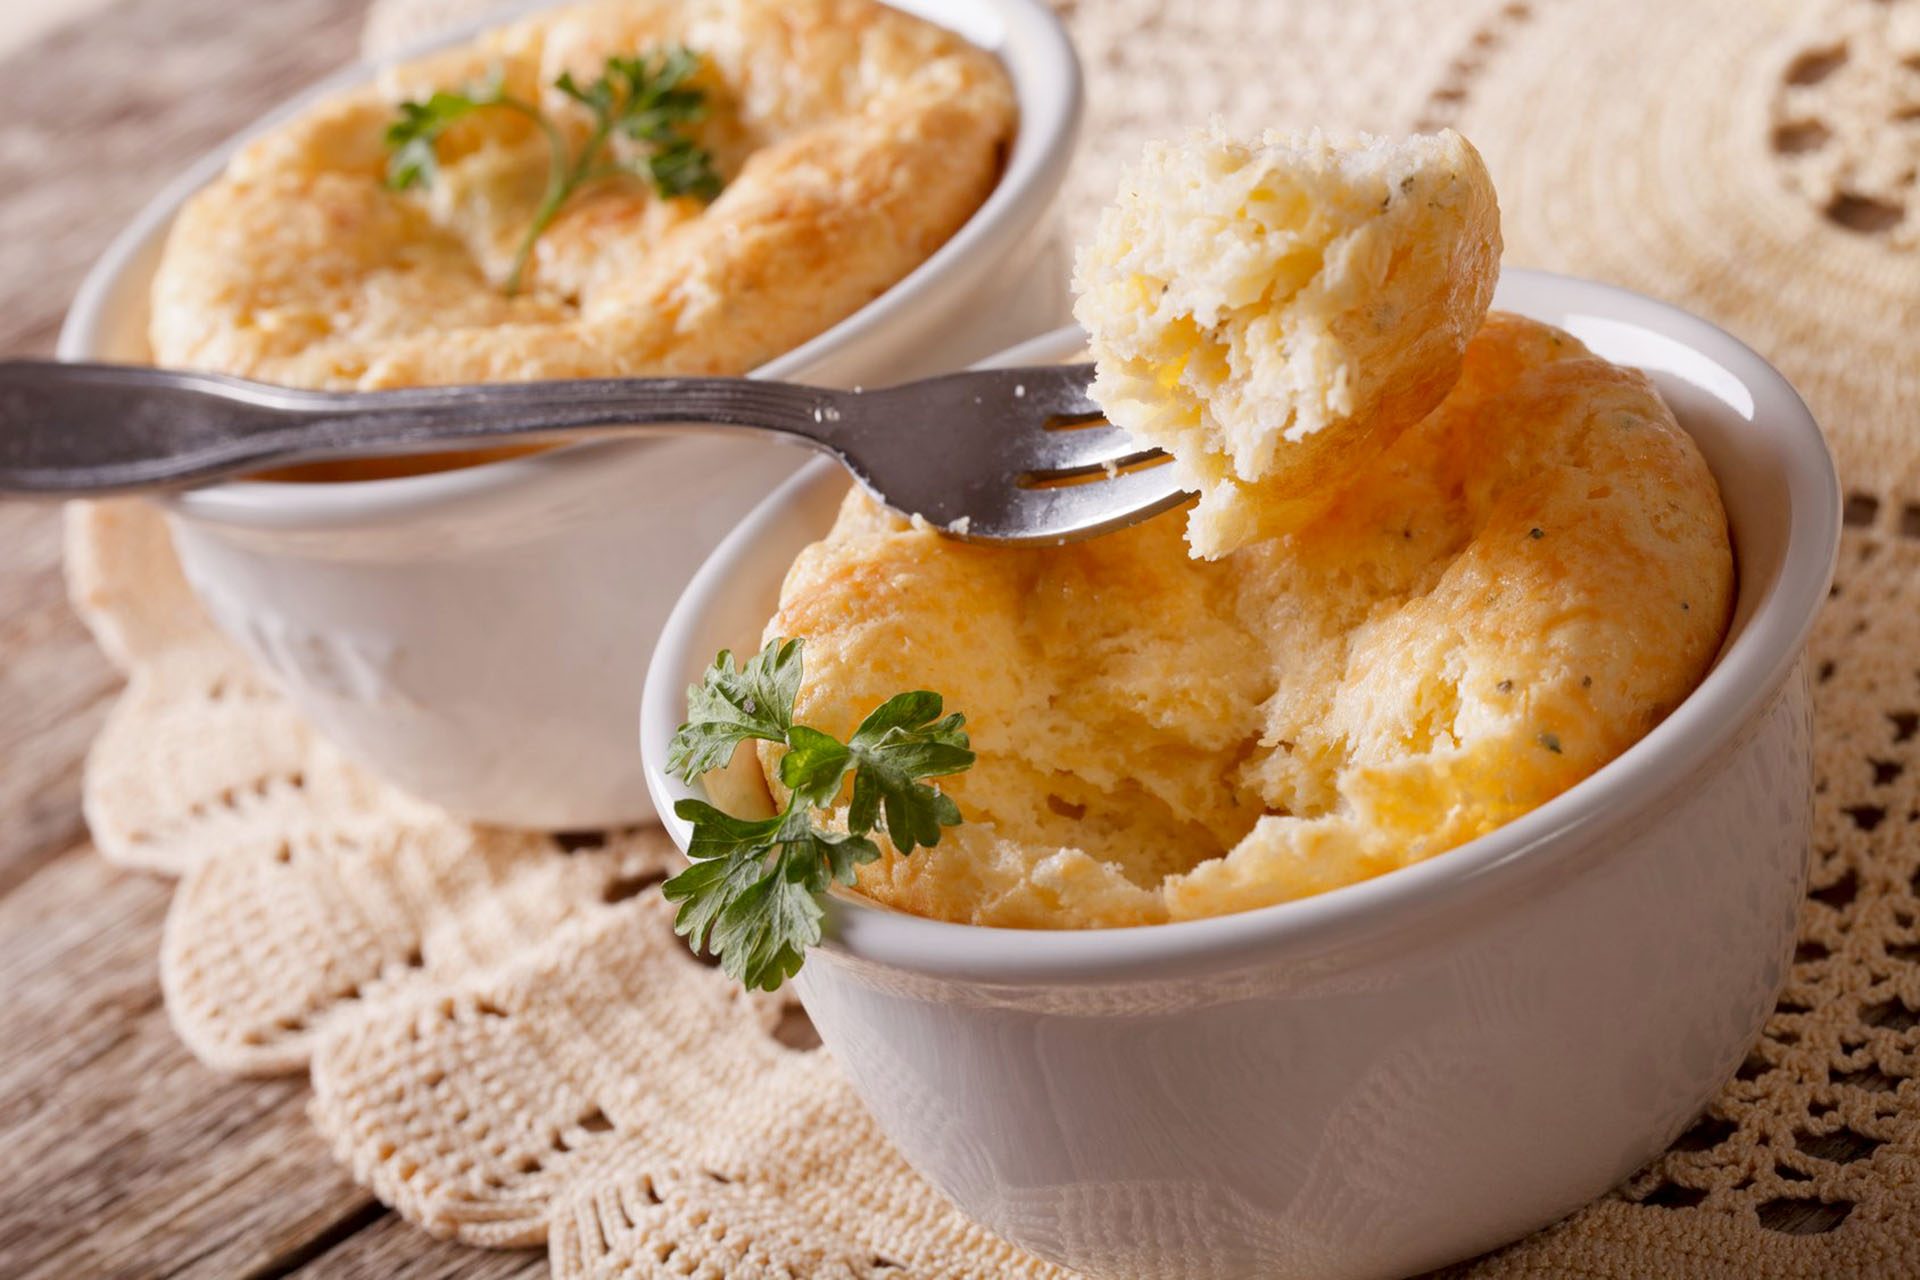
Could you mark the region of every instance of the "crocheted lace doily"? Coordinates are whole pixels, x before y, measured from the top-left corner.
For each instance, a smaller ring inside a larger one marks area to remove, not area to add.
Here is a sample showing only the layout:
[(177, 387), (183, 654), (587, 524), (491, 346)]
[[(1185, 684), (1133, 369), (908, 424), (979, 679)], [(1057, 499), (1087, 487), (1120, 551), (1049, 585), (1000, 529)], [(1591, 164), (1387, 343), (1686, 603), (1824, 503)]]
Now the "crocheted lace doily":
[[(1746, 1065), (1689, 1134), (1621, 1189), (1549, 1230), (1460, 1270), (1469, 1275), (1912, 1276), (1920, 1270), (1920, 484), (1920, 0), (1548, 0), (1463, 4), (1440, 0), (1058, 0), (1088, 64), (1092, 111), (1067, 210), (1080, 230), (1139, 141), (1216, 112), (1237, 126), (1460, 127), (1484, 150), (1502, 193), (1509, 261), (1607, 278), (1674, 300), (1730, 327), (1783, 367), (1829, 430), (1850, 489), (1840, 579), (1814, 639), (1819, 746), (1813, 882), (1790, 986)], [(399, 795), (338, 757), (208, 625), (181, 580), (160, 520), (142, 504), (77, 505), (70, 515), (69, 577), (77, 604), (129, 683), (88, 761), (86, 812), (104, 857), (180, 878), (163, 939), (162, 985), (178, 1034), (209, 1065), (239, 1073), (312, 1071), (314, 1121), (359, 1180), (426, 1230), (491, 1247), (547, 1242), (556, 1276), (1056, 1276), (959, 1216), (891, 1151), (786, 998), (747, 996), (687, 955), (654, 888), (677, 858), (657, 830), (556, 838), (472, 828)], [(491, 7), (483, 0), (379, 0), (368, 42), (387, 48)]]

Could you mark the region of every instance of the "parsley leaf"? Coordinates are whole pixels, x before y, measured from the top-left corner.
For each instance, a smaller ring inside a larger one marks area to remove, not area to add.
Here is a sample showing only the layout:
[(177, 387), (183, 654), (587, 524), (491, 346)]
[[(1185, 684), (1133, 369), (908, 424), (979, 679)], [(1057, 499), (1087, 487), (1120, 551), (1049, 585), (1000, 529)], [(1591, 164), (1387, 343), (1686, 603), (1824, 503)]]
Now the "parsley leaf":
[(849, 745), (856, 762), (849, 825), (855, 832), (872, 830), (879, 816), (890, 839), (904, 855), (919, 845), (937, 845), (941, 826), (957, 825), (962, 819), (952, 799), (924, 783), (923, 779), (953, 774), (969, 768), (975, 761), (959, 713), (940, 718), (944, 700), (936, 693), (921, 691), (896, 695), (871, 713), (856, 731)]
[(688, 799), (676, 803), (675, 815), (694, 824), (694, 833), (687, 852), (692, 865), (662, 888), (670, 901), (684, 901), (674, 926), (696, 951), (705, 946), (709, 928), (728, 902), (758, 877), (763, 859), (753, 855), (764, 853), (780, 827), (781, 818), (756, 821), (737, 819), (704, 802)]
[[(517, 294), (534, 246), (568, 200), (583, 186), (622, 174), (645, 178), (663, 198), (689, 196), (711, 202), (724, 186), (711, 154), (683, 131), (707, 116), (706, 91), (690, 84), (700, 68), (700, 55), (676, 46), (652, 61), (643, 56), (609, 58), (600, 74), (584, 86), (568, 71), (554, 81), (554, 88), (587, 111), (593, 124), (577, 154), (571, 150), (559, 126), (537, 105), (508, 94), (498, 84), (464, 93), (437, 91), (424, 100), (402, 102), (384, 137), (389, 150), (387, 182), (395, 191), (431, 184), (438, 171), (437, 143), (449, 127), (477, 111), (494, 107), (514, 111), (532, 120), (545, 135), (552, 153), (546, 189), (518, 246), (503, 291)], [(616, 154), (612, 143), (617, 138), (636, 144), (640, 154)]]
[(387, 182), (395, 191), (430, 184), (438, 169), (436, 146), (441, 135), (455, 123), (483, 107), (497, 103), (499, 96), (496, 90), (467, 96), (437, 90), (426, 100), (401, 102), (398, 116), (387, 128), (384, 138), (389, 151)]
[(755, 739), (785, 743), (802, 672), (800, 641), (772, 642), (736, 672), (732, 652), (721, 650), (699, 684), (689, 686), (687, 693), (689, 722), (681, 727), (669, 745), (668, 772), (690, 783), (703, 773), (727, 765), (740, 741)]
[(799, 968), (805, 949), (820, 940), (823, 912), (819, 900), (834, 881), (853, 885), (857, 866), (879, 859), (880, 849), (866, 837), (821, 830), (814, 825), (809, 807), (796, 797), (779, 817), (743, 821), (699, 800), (682, 800), (675, 805), (676, 815), (695, 825), (687, 853), (693, 864), (662, 887), (667, 900), (681, 903), (674, 926), (696, 951), (704, 949), (719, 957), (723, 971), (750, 989), (775, 990)]
[(848, 747), (829, 735), (803, 725), (795, 725), (788, 734), (788, 751), (780, 758), (779, 773), (781, 782), (813, 807), (830, 807), (841, 789), (852, 755)]
[(714, 167), (710, 153), (685, 139), (677, 139), (660, 145), (648, 156), (646, 162), (647, 176), (660, 194), (670, 197), (692, 196), (710, 203), (720, 192), (723, 182)]
[[(668, 900), (680, 903), (674, 926), (696, 951), (704, 949), (719, 957), (723, 971), (751, 989), (775, 990), (800, 968), (806, 948), (819, 942), (824, 911), (821, 900), (832, 884), (854, 885), (857, 868), (882, 856), (870, 834), (882, 829), (902, 855), (938, 843), (942, 828), (962, 822), (958, 806), (925, 780), (963, 771), (975, 761), (959, 714), (944, 715), (941, 696), (924, 690), (895, 696), (871, 713), (847, 743), (792, 719), (802, 673), (802, 641), (775, 639), (739, 669), (725, 650), (688, 693), (689, 718), (669, 745), (669, 771), (690, 782), (709, 769), (726, 765), (739, 743), (753, 738), (785, 745), (778, 776), (789, 793), (784, 811), (767, 819), (739, 819), (701, 800), (678, 801), (674, 813), (693, 826), (687, 852), (692, 865), (662, 886)], [(845, 832), (821, 825), (814, 815), (835, 807), (852, 777)]]

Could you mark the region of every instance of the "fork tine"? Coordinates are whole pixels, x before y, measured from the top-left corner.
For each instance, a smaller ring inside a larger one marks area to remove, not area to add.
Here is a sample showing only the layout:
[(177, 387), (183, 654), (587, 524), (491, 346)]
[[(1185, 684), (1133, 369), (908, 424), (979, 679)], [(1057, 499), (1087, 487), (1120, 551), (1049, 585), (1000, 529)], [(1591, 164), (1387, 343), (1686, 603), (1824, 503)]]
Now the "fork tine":
[(1160, 455), (1157, 448), (1139, 442), (1117, 427), (1103, 424), (1070, 430), (1025, 429), (1009, 441), (1006, 457), (1010, 467), (1024, 468), (1034, 478), (1061, 478), (1082, 474), (1112, 466), (1129, 466)]
[(1079, 475), (1110, 466), (1128, 466), (1153, 456), (1156, 451), (1133, 440), (1105, 421), (1101, 408), (1086, 394), (1094, 372), (1091, 364), (1018, 367), (965, 374), (965, 386), (976, 402), (1008, 415), (1012, 428), (1005, 439), (1002, 456), (1008, 465), (1039, 478), (1058, 478)]
[[(863, 396), (825, 442), (881, 504), (964, 540), (1001, 545), (1050, 545), (1095, 536), (1148, 518), (1185, 501), (1172, 465), (1151, 465), (1158, 454), (1105, 423), (1087, 393), (1093, 367), (1084, 364), (970, 371), (884, 389)], [(916, 440), (898, 430), (902, 421), (943, 425)], [(1108, 476), (1099, 473), (1144, 462), (1150, 465)]]
[(1115, 478), (1049, 488), (1025, 488), (1010, 484), (990, 494), (977, 495), (976, 509), (961, 527), (948, 527), (951, 533), (966, 540), (1012, 545), (1056, 544), (1088, 538), (1133, 524), (1177, 506), (1189, 497), (1174, 481), (1175, 468), (1167, 464), (1119, 474)]

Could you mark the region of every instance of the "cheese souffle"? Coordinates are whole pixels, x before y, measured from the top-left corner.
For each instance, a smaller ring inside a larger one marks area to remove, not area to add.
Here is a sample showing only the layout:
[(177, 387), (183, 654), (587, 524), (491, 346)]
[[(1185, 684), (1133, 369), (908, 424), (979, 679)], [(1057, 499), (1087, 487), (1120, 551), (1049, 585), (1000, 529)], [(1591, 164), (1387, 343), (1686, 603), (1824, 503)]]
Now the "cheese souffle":
[(1495, 193), (1479, 154), (1457, 133), (1341, 143), (1318, 132), (1241, 141), (1216, 124), (1178, 143), (1151, 143), (1076, 259), (1077, 318), (1091, 335), (1098, 376), (1091, 393), (1115, 425), (1171, 453), (1185, 488), (1201, 495), (1188, 526), (1194, 553), (1210, 557), (1298, 524), (1338, 489), (1337, 478), (1376, 454), (1435, 404), (1458, 375), (1464, 352), (1489, 304), (1501, 249)]
[[(353, 389), (591, 376), (742, 373), (826, 330), (906, 276), (966, 222), (994, 188), (1017, 122), (1012, 87), (997, 59), (943, 28), (869, 0), (606, 0), (548, 12), (482, 35), (470, 44), (385, 71), (375, 83), (324, 102), (255, 141), (181, 211), (153, 284), (150, 342), (154, 362), (316, 388)], [(615, 60), (669, 57), (691, 58), (686, 136), (712, 164), (715, 191), (681, 194), (648, 183), (624, 133), (607, 141), (608, 173), (580, 187), (539, 235), (520, 273), (514, 261), (548, 189), (558, 144), (577, 156), (594, 132), (593, 112), (565, 86), (587, 87)], [(532, 108), (470, 110), (437, 134), (432, 181), (395, 189), (391, 132), (402, 106), (479, 93)]]
[[(1179, 429), (1151, 434), (1198, 474), (1219, 474), (1237, 511), (1218, 546), (1184, 545), (1190, 511), (1173, 512), (1110, 536), (1052, 549), (999, 549), (961, 543), (850, 494), (830, 534), (796, 559), (766, 634), (806, 639), (806, 670), (793, 719), (845, 738), (866, 711), (901, 689), (932, 688), (967, 716), (977, 763), (942, 783), (965, 821), (907, 857), (890, 848), (858, 873), (861, 892), (909, 912), (972, 924), (1054, 928), (1143, 924), (1228, 913), (1311, 895), (1420, 861), (1488, 832), (1559, 794), (1637, 742), (1695, 687), (1712, 662), (1728, 622), (1735, 579), (1725, 513), (1706, 463), (1644, 374), (1612, 365), (1549, 325), (1486, 310), (1497, 266), (1494, 200), (1470, 147), (1453, 135), (1396, 142), (1268, 139), (1232, 155), (1206, 134), (1199, 155), (1149, 154), (1191, 184), (1185, 209), (1226, 208), (1244, 279), (1228, 280), (1203, 256), (1171, 255), (1163, 289), (1113, 281), (1151, 269), (1130, 242), (1146, 211), (1108, 218), (1081, 262), (1087, 321), (1112, 416), (1162, 415)], [(1141, 377), (1154, 328), (1187, 333), (1188, 354), (1215, 365), (1204, 381)], [(1251, 162), (1287, 211), (1270, 226), (1242, 209)], [(1343, 225), (1317, 244), (1302, 268), (1298, 227)], [(1394, 203), (1432, 195), (1435, 209), (1395, 216)], [(1233, 300), (1224, 338), (1206, 320), (1226, 314), (1205, 297)], [(1334, 172), (1337, 208), (1310, 208)], [(1217, 459), (1260, 459), (1230, 475)], [(1294, 455), (1315, 481), (1295, 484)]]

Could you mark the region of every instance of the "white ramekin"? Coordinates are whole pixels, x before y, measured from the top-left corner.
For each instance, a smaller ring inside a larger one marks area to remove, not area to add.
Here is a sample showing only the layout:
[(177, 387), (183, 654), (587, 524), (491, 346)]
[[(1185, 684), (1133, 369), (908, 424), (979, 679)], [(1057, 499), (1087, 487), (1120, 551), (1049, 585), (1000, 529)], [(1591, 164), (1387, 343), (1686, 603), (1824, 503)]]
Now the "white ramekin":
[[(184, 571), (215, 622), (272, 675), (308, 718), (342, 748), (406, 790), (473, 820), (545, 829), (596, 828), (646, 821), (653, 813), (630, 733), (650, 649), (674, 599), (713, 546), (807, 455), (762, 441), (685, 437), (599, 443), (427, 476), (337, 484), (230, 483), (163, 499)], [(758, 370), (757, 375), (836, 385), (889, 382), (959, 366), (1067, 319), (1066, 266), (1050, 215), (1073, 147), (1082, 100), (1078, 63), (1060, 25), (1039, 0), (896, 0), (898, 6), (953, 29), (1001, 57), (1016, 90), (1021, 120), (1001, 183), (967, 225), (906, 279), (850, 318)], [(242, 136), (205, 158), (153, 202), (112, 246), (84, 283), (59, 340), (62, 359), (145, 362), (149, 286), (168, 228), (183, 201), (220, 173)], [(312, 89), (253, 132), (378, 71), (362, 65)]]
[[(1784, 981), (1805, 881), (1811, 790), (1809, 694), (1801, 657), (1837, 557), (1841, 496), (1820, 430), (1786, 382), (1756, 354), (1704, 321), (1643, 297), (1594, 283), (1514, 270), (1503, 279), (1495, 305), (1563, 325), (1607, 357), (1648, 369), (1714, 468), (1730, 513), (1741, 579), (1729, 641), (1701, 687), (1643, 741), (1561, 797), (1486, 837), (1411, 868), (1299, 902), (1194, 923), (1082, 932), (1027, 932), (936, 923), (849, 898), (832, 904), (829, 941), (810, 954), (797, 988), (824, 1041), (904, 1155), (969, 1214), (1028, 1250), (1099, 1277), (1386, 1277), (1416, 1272), (1482, 1251), (1555, 1219), (1613, 1185), (1669, 1143), (1737, 1067)], [(828, 527), (846, 482), (824, 463), (797, 477), (747, 519), (694, 578), (657, 645), (642, 713), (642, 745), (661, 812), (690, 791), (659, 771), (689, 684), (720, 647), (753, 650), (794, 553)], [(1064, 358), (1083, 341), (1070, 330), (1009, 353), (1013, 363)]]

